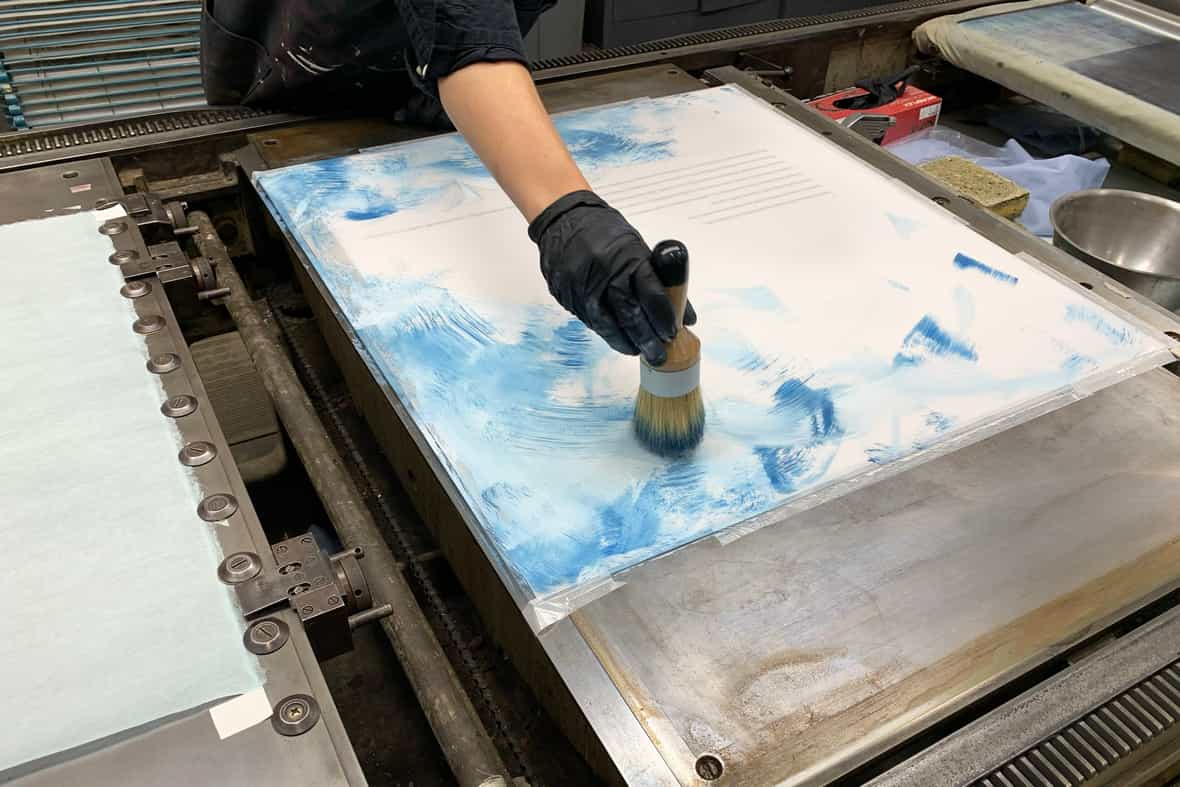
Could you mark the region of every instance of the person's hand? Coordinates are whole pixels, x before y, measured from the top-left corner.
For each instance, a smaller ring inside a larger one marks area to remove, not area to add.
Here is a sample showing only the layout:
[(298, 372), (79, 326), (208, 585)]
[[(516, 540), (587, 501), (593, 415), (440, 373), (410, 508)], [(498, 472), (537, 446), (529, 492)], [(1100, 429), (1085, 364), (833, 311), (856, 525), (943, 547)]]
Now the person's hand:
[[(577, 191), (560, 198), (546, 209), (529, 226), (529, 236), (539, 246), (542, 272), (555, 299), (607, 342), (616, 351), (630, 355), (642, 354), (650, 365), (661, 366), (666, 358), (664, 344), (674, 338), (677, 329), (673, 307), (650, 262), (651, 250), (621, 214), (592, 192)], [(684, 319), (686, 326), (695, 323), (697, 316), (689, 304)]]

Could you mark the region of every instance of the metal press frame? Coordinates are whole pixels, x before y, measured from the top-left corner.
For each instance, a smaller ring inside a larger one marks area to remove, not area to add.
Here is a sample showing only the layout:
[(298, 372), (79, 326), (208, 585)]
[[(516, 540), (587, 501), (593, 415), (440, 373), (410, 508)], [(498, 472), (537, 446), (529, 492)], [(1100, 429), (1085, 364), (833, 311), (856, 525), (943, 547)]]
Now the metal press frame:
[[(307, 291), (321, 294), (310, 300), (324, 335), (340, 365), (358, 406), (374, 430), (401, 481), (436, 534), (442, 548), (495, 637), (501, 641), (569, 737), (600, 773), (623, 782), (659, 784), (678, 783), (664, 753), (655, 745), (605, 668), (576, 613), (535, 637), (520, 614), (520, 604), (488, 561), (483, 559), (473, 515), (393, 391), (387, 386), (297, 245), (286, 238), (296, 273)], [(1013, 253), (1026, 255), (1061, 276), (1082, 284), (1154, 328), (1180, 338), (1180, 323), (1174, 316), (1012, 224), (987, 213), (850, 130), (829, 122), (788, 94), (745, 72), (727, 67), (705, 72), (707, 82), (738, 84), (795, 121), (828, 138), (875, 167), (931, 199), (976, 230)], [(1036, 732), (1046, 726), (1026, 727), (1020, 710), (1007, 707), (998, 734), (993, 724), (984, 739), (992, 766), (1037, 743)], [(1137, 658), (1113, 659), (1122, 671), (1112, 683), (1129, 688), (1167, 664), (1169, 651), (1149, 651), (1138, 637)], [(906, 743), (917, 731), (899, 730), (886, 745), (863, 751), (825, 772), (826, 779), (864, 769)], [(980, 701), (1000, 684), (992, 680), (925, 721), (925, 730)], [(1180, 617), (1168, 613), (1150, 625), (1154, 644), (1180, 642)], [(1108, 620), (1110, 624), (1180, 588), (1179, 569), (1174, 579)], [(1064, 704), (1048, 714), (1054, 722), (1069, 723), (1073, 706)], [(1041, 655), (1045, 661), (1085, 641), (1084, 635)], [(247, 155), (243, 160), (247, 174), (263, 165), (261, 158)], [(697, 770), (705, 784), (712, 765), (698, 757)], [(1102, 654), (1131, 653), (1130, 638)], [(1152, 386), (1165, 385), (1166, 373), (1152, 372)], [(1091, 706), (1107, 699), (1100, 691), (1088, 696)], [(1058, 680), (1067, 683), (1075, 673), (1066, 670)], [(1026, 663), (1022, 669), (1033, 673), (1036, 663)], [(971, 728), (962, 735), (982, 735)]]

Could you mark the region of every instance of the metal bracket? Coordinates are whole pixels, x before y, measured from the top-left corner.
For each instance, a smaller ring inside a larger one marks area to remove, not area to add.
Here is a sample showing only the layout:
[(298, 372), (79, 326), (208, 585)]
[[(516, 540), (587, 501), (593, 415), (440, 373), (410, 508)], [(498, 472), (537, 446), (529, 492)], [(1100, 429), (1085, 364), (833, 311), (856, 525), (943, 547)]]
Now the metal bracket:
[(287, 604), (296, 612), (318, 657), (322, 659), (330, 658), (353, 649), (351, 631), (364, 623), (380, 619), (392, 613), (392, 607), (386, 605), (373, 609), (368, 586), (359, 563), (364, 551), (359, 548), (329, 555), (321, 550), (312, 535), (308, 533), (279, 542), (271, 547), (277, 569), (263, 570), (257, 555), (242, 553), (227, 556), (219, 573), (222, 580), (234, 586), (245, 617), (251, 619), (272, 614), (276, 607)]
[[(146, 256), (137, 250), (127, 250), (111, 262), (120, 265), (125, 280), (156, 273), (168, 288), (174, 301), (178, 298), (194, 298), (200, 303), (227, 295), (229, 290), (218, 285), (216, 270), (211, 260), (203, 256), (189, 257), (181, 246), (180, 240), (197, 233), (197, 227), (189, 223), (186, 203), (178, 201), (165, 202), (158, 196), (149, 192), (140, 192), (123, 196), (116, 201), (123, 205), (131, 221), (135, 222), (146, 249)], [(172, 285), (185, 284), (186, 295), (180, 295)]]

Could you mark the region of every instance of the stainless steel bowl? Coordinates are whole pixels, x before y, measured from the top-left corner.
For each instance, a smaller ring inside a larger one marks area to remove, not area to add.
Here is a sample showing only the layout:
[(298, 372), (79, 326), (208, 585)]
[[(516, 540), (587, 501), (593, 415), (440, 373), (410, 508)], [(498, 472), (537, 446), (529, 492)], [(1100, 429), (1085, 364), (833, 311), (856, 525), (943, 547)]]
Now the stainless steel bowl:
[(1180, 310), (1180, 203), (1152, 195), (1126, 190), (1098, 189), (1075, 192), (1058, 199), (1051, 208), (1051, 220), (1054, 230), (1054, 244), (1127, 286), (1173, 311)]

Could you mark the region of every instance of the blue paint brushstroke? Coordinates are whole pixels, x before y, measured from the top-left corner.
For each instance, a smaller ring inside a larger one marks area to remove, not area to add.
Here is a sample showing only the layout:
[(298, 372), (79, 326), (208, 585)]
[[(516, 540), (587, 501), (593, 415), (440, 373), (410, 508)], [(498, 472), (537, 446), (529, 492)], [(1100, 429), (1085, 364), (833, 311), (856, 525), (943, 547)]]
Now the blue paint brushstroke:
[(733, 295), (745, 305), (754, 310), (770, 312), (785, 312), (786, 308), (780, 299), (770, 288), (763, 286), (743, 288), (729, 289), (721, 291), (726, 294)]
[(957, 253), (954, 259), (954, 265), (959, 268), (965, 270), (976, 270), (997, 280), (1012, 285), (1016, 285), (1019, 280), (1016, 276), (1011, 275), (977, 260), (963, 253)]
[(902, 342), (902, 350), (895, 355), (893, 362), (895, 368), (921, 365), (927, 358), (952, 356), (971, 361), (978, 361), (978, 356), (973, 346), (963, 340), (957, 339), (942, 328), (932, 316), (926, 315), (911, 330)]
[(1065, 320), (1070, 323), (1081, 323), (1089, 326), (1112, 343), (1120, 345), (1127, 344), (1135, 338), (1129, 327), (1116, 325), (1109, 321), (1092, 308), (1076, 304), (1069, 304), (1066, 308)]
[(886, 216), (892, 225), (897, 235), (901, 238), (907, 240), (920, 228), (919, 223), (913, 219), (895, 214), (891, 212), (886, 212)]
[(964, 270), (976, 270), (1006, 284), (1015, 284), (1020, 282), (1020, 278), (1007, 274), (1003, 271), (980, 262), (974, 257), (967, 256), (961, 252), (955, 255), (955, 267)]
[(936, 411), (932, 411), (927, 414), (926, 421), (927, 426), (931, 427), (937, 433), (942, 433), (948, 431), (953, 425), (953, 420), (945, 414)]
[(775, 391), (773, 397), (775, 403), (771, 412), (776, 413), (792, 412), (801, 414), (810, 421), (812, 438), (829, 438), (839, 435), (841, 430), (836, 418), (836, 408), (832, 390), (827, 388), (812, 388), (803, 380), (792, 378), (782, 383)]

